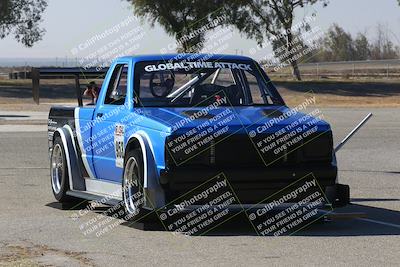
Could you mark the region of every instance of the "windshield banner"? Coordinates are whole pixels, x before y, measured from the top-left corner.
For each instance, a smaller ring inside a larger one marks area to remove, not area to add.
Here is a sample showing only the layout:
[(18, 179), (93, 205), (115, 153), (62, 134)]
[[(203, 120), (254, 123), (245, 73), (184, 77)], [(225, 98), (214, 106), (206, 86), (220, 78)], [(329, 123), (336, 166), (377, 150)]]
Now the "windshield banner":
[(214, 62), (198, 61), (196, 62), (186, 62), (166, 63), (162, 63), (155, 65), (148, 65), (144, 68), (146, 72), (152, 72), (165, 70), (186, 69), (184, 70), (195, 69), (207, 69), (205, 68), (212, 69), (235, 69), (252, 71), (251, 65), (249, 64), (238, 63), (222, 62)]

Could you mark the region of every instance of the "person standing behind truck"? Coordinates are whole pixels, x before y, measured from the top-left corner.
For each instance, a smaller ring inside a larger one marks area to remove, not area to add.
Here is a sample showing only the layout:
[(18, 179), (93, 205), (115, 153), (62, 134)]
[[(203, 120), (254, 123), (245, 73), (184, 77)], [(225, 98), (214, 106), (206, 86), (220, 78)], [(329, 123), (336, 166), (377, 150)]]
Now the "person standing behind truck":
[(95, 105), (97, 101), (99, 95), (100, 89), (94, 81), (91, 81), (87, 86), (83, 94), (84, 96), (88, 96), (91, 97), (91, 102), (86, 105)]

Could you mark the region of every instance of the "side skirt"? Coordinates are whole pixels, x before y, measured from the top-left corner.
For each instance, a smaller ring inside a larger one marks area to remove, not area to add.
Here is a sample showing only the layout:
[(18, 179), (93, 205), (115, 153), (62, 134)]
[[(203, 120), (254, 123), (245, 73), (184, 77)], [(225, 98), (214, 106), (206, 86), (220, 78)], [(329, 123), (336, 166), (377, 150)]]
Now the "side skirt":
[(69, 191), (68, 190), (67, 195), (82, 199), (94, 201), (96, 201), (100, 203), (103, 203), (107, 205), (113, 206), (117, 206), (120, 202), (120, 200), (109, 198), (105, 198), (104, 196), (95, 194), (85, 191)]
[(120, 184), (112, 183), (107, 181), (97, 180), (88, 178), (84, 178), (85, 182), (86, 190), (84, 191), (78, 191), (76, 190), (67, 192), (67, 195), (83, 199), (97, 201), (104, 204), (111, 205), (116, 205), (122, 201), (122, 193)]

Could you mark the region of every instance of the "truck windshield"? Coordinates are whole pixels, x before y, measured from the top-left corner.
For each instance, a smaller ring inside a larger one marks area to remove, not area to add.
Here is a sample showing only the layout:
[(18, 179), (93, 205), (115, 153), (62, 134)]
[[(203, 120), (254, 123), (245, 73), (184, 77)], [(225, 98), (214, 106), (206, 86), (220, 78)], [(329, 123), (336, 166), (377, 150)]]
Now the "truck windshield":
[(244, 61), (179, 61), (175, 62), (155, 61), (149, 62), (140, 62), (135, 65), (135, 101), (138, 105), (146, 107), (166, 107), (171, 106), (178, 107), (205, 106), (219, 98), (226, 97), (226, 105), (235, 106), (264, 105), (270, 105), (283, 104), (281, 98), (267, 77), (254, 62)]

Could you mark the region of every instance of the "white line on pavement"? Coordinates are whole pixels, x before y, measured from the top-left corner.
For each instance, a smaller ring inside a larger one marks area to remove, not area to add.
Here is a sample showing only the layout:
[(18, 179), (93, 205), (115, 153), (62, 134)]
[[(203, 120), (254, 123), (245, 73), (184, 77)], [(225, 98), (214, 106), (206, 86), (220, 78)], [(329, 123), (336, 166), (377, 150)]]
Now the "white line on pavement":
[(357, 218), (358, 220), (365, 221), (369, 222), (383, 225), (392, 227), (399, 228), (400, 230), (400, 225), (384, 222), (370, 219), (364, 218)]

